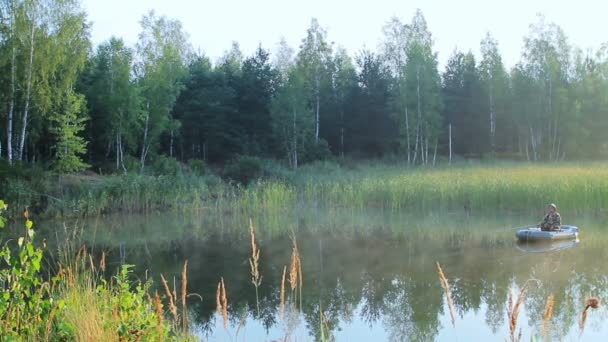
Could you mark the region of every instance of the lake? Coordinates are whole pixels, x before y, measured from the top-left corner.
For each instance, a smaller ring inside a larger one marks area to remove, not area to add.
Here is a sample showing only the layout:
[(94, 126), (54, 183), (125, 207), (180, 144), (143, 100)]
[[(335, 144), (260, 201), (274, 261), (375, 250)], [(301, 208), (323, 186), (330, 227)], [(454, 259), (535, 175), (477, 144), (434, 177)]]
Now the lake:
[[(136, 264), (135, 272), (140, 279), (150, 276), (158, 287), (161, 273), (172, 283), (173, 278), (179, 279), (184, 261), (188, 259), (188, 291), (193, 294), (188, 300), (192, 328), (201, 340), (210, 341), (309, 341), (332, 337), (338, 341), (503, 341), (509, 339), (509, 321), (507, 316), (509, 293), (515, 302), (522, 287), (527, 289), (517, 324), (517, 334), (521, 328), (522, 340), (540, 339), (543, 334), (565, 341), (593, 341), (608, 336), (607, 310), (602, 307), (589, 311), (583, 331), (578, 325), (587, 297), (607, 298), (608, 284), (606, 217), (580, 214), (575, 218), (563, 213), (566, 222), (581, 227), (580, 241), (549, 245), (522, 245), (515, 243), (514, 228), (538, 221), (541, 214), (440, 212), (425, 214), (368, 209), (364, 210), (301, 208), (296, 210), (263, 213), (253, 218), (260, 255), (260, 271), (262, 279), (257, 300), (250, 272), (251, 245), (248, 218), (228, 211), (219, 213), (209, 211), (102, 217), (68, 224), (82, 228), (82, 239), (96, 256), (106, 250), (109, 265)], [(281, 307), (281, 283), (284, 267), (289, 271), (294, 237), (298, 246), (303, 277), (302, 289), (292, 292), (288, 280), (285, 291), (286, 304)], [(216, 292), (220, 278), (224, 279), (228, 303), (228, 321), (225, 329), (222, 315), (216, 313)], [(450, 284), (455, 319), (452, 325), (448, 302), (438, 274), (436, 262), (440, 264)], [(555, 299), (551, 321), (544, 324), (543, 317), (547, 298), (551, 293)], [(60, 222), (46, 227), (63, 230)]]

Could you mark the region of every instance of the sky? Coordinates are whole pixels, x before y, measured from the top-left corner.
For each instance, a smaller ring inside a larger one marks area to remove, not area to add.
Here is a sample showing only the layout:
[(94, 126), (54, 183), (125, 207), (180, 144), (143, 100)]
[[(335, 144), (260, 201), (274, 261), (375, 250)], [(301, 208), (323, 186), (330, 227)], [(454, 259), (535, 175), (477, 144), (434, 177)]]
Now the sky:
[(542, 13), (548, 22), (554, 22), (562, 27), (572, 44), (585, 50), (599, 48), (602, 43), (608, 42), (608, 0), (441, 0), (375, 0), (371, 1), (319, 0), (137, 0), (83, 0), (83, 5), (92, 23), (92, 38), (95, 46), (113, 36), (122, 38), (133, 47), (140, 29), (139, 22), (143, 14), (153, 9), (157, 14), (181, 21), (194, 49), (216, 60), (230, 47), (233, 41), (237, 41), (245, 55), (251, 55), (260, 42), (264, 48), (274, 51), (282, 36), (296, 50), (314, 16), (328, 32), (328, 40), (347, 49), (352, 56), (365, 47), (376, 51), (380, 41), (382, 26), (393, 16), (397, 16), (404, 22), (410, 22), (417, 8), (422, 10), (434, 39), (441, 69), (455, 48), (466, 52), (470, 50), (479, 57), (479, 43), (488, 31), (498, 40), (503, 60), (507, 67), (511, 67), (520, 60), (524, 37), (528, 32), (530, 24), (537, 21), (537, 14)]

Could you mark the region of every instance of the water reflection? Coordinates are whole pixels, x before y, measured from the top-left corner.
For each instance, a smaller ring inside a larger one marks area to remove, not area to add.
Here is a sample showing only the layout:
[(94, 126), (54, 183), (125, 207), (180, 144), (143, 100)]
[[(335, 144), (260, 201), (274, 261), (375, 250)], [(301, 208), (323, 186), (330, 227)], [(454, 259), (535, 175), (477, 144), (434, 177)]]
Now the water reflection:
[[(157, 280), (161, 272), (167, 277), (178, 277), (184, 260), (189, 259), (189, 291), (202, 295), (203, 301), (192, 299), (189, 304), (194, 328), (200, 336), (210, 340), (233, 340), (238, 329), (241, 338), (252, 340), (283, 340), (285, 336), (300, 340), (320, 339), (323, 326), (338, 340), (430, 341), (435, 340), (505, 340), (508, 336), (506, 305), (509, 293), (517, 294), (518, 288), (530, 279), (536, 279), (529, 289), (519, 321), (525, 339), (540, 335), (546, 298), (554, 293), (555, 301), (552, 335), (559, 340), (579, 339), (578, 318), (586, 298), (592, 295), (607, 299), (606, 238), (598, 225), (603, 219), (581, 218), (582, 242), (539, 250), (540, 246), (517, 245), (509, 227), (525, 224), (530, 218), (524, 216), (468, 217), (453, 214), (416, 217), (412, 215), (380, 212), (356, 213), (299, 212), (287, 213), (281, 217), (260, 217), (255, 220), (258, 227), (258, 244), (261, 249), (260, 268), (263, 279), (260, 289), (260, 314), (256, 309), (255, 289), (251, 283), (248, 260), (250, 253), (246, 219), (235, 216), (189, 215), (108, 218), (87, 224), (88, 244), (98, 251), (109, 250), (113, 262), (119, 265), (121, 257), (136, 264), (141, 275), (146, 270)], [(302, 308), (294, 302), (283, 321), (280, 317), (280, 284), (283, 268), (290, 262), (291, 242), (288, 231), (296, 232), (300, 250), (304, 279)], [(226, 332), (215, 312), (215, 291), (219, 277), (224, 277), (229, 299), (230, 328)], [(445, 297), (436, 272), (435, 261), (440, 262), (451, 283), (457, 318), (455, 328), (450, 324)], [(592, 340), (608, 334), (605, 309), (598, 309), (590, 314), (583, 338)]]

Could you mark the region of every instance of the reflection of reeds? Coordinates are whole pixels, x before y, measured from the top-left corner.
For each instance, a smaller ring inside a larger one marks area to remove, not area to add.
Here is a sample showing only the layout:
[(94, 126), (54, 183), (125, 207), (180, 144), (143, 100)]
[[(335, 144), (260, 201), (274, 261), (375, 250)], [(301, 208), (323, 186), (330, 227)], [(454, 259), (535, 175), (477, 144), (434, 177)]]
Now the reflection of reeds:
[(549, 335), (552, 316), (553, 314), (553, 310), (555, 302), (554, 294), (550, 294), (547, 298), (544, 312), (543, 316), (542, 335), (546, 337)]
[(228, 319), (227, 305), (228, 305), (226, 292), (223, 278), (223, 276), (218, 284), (216, 294), (216, 308), (218, 314), (222, 315), (224, 328), (227, 329)]
[(440, 280), (443, 288), (444, 288), (448, 305), (450, 315), (451, 319), (452, 325), (455, 326), (454, 306), (452, 297), (450, 287), (448, 280), (443, 271), (439, 263), (440, 262), (436, 262)]
[(250, 233), (251, 241), (252, 255), (249, 260), (251, 271), (252, 282), (255, 288), (256, 294), (256, 304), (258, 316), (260, 312), (259, 303), (258, 287), (261, 285), (262, 278), (259, 272), (259, 261), (260, 251), (256, 244), (254, 227), (251, 218), (250, 220)]
[(517, 342), (521, 340), (522, 334), (521, 328), (518, 334), (515, 333), (517, 332), (518, 316), (524, 299), (527, 291), (527, 286), (523, 286), (516, 300), (515, 304), (513, 304), (513, 298), (511, 293), (509, 293), (508, 302), (508, 306), (507, 310), (509, 322), (510, 338), (511, 342)]
[(581, 335), (584, 330), (585, 325), (587, 317), (587, 313), (589, 308), (595, 309), (599, 307), (600, 303), (599, 299), (596, 297), (592, 297), (588, 299), (587, 299), (585, 307), (581, 315), (581, 318), (579, 324), (581, 332)]
[(284, 268), (282, 276), (280, 294), (280, 317), (282, 321), (284, 319), (285, 301), (285, 291), (286, 271), (286, 266), (284, 266)]

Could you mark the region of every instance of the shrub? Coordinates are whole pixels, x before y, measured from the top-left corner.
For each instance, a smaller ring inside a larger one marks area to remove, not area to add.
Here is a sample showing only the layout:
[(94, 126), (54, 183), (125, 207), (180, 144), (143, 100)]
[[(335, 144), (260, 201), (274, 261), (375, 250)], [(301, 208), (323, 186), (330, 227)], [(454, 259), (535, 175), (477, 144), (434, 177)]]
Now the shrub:
[(262, 174), (262, 161), (259, 157), (245, 156), (239, 156), (226, 165), (223, 172), (224, 177), (242, 184), (248, 184), (251, 180), (259, 178)]
[(177, 175), (181, 170), (180, 163), (174, 158), (161, 155), (155, 157), (152, 166), (152, 172), (157, 175)]
[(201, 176), (206, 174), (207, 170), (207, 166), (205, 162), (203, 160), (197, 159), (192, 159), (188, 160), (188, 166), (189, 168), (193, 173)]

